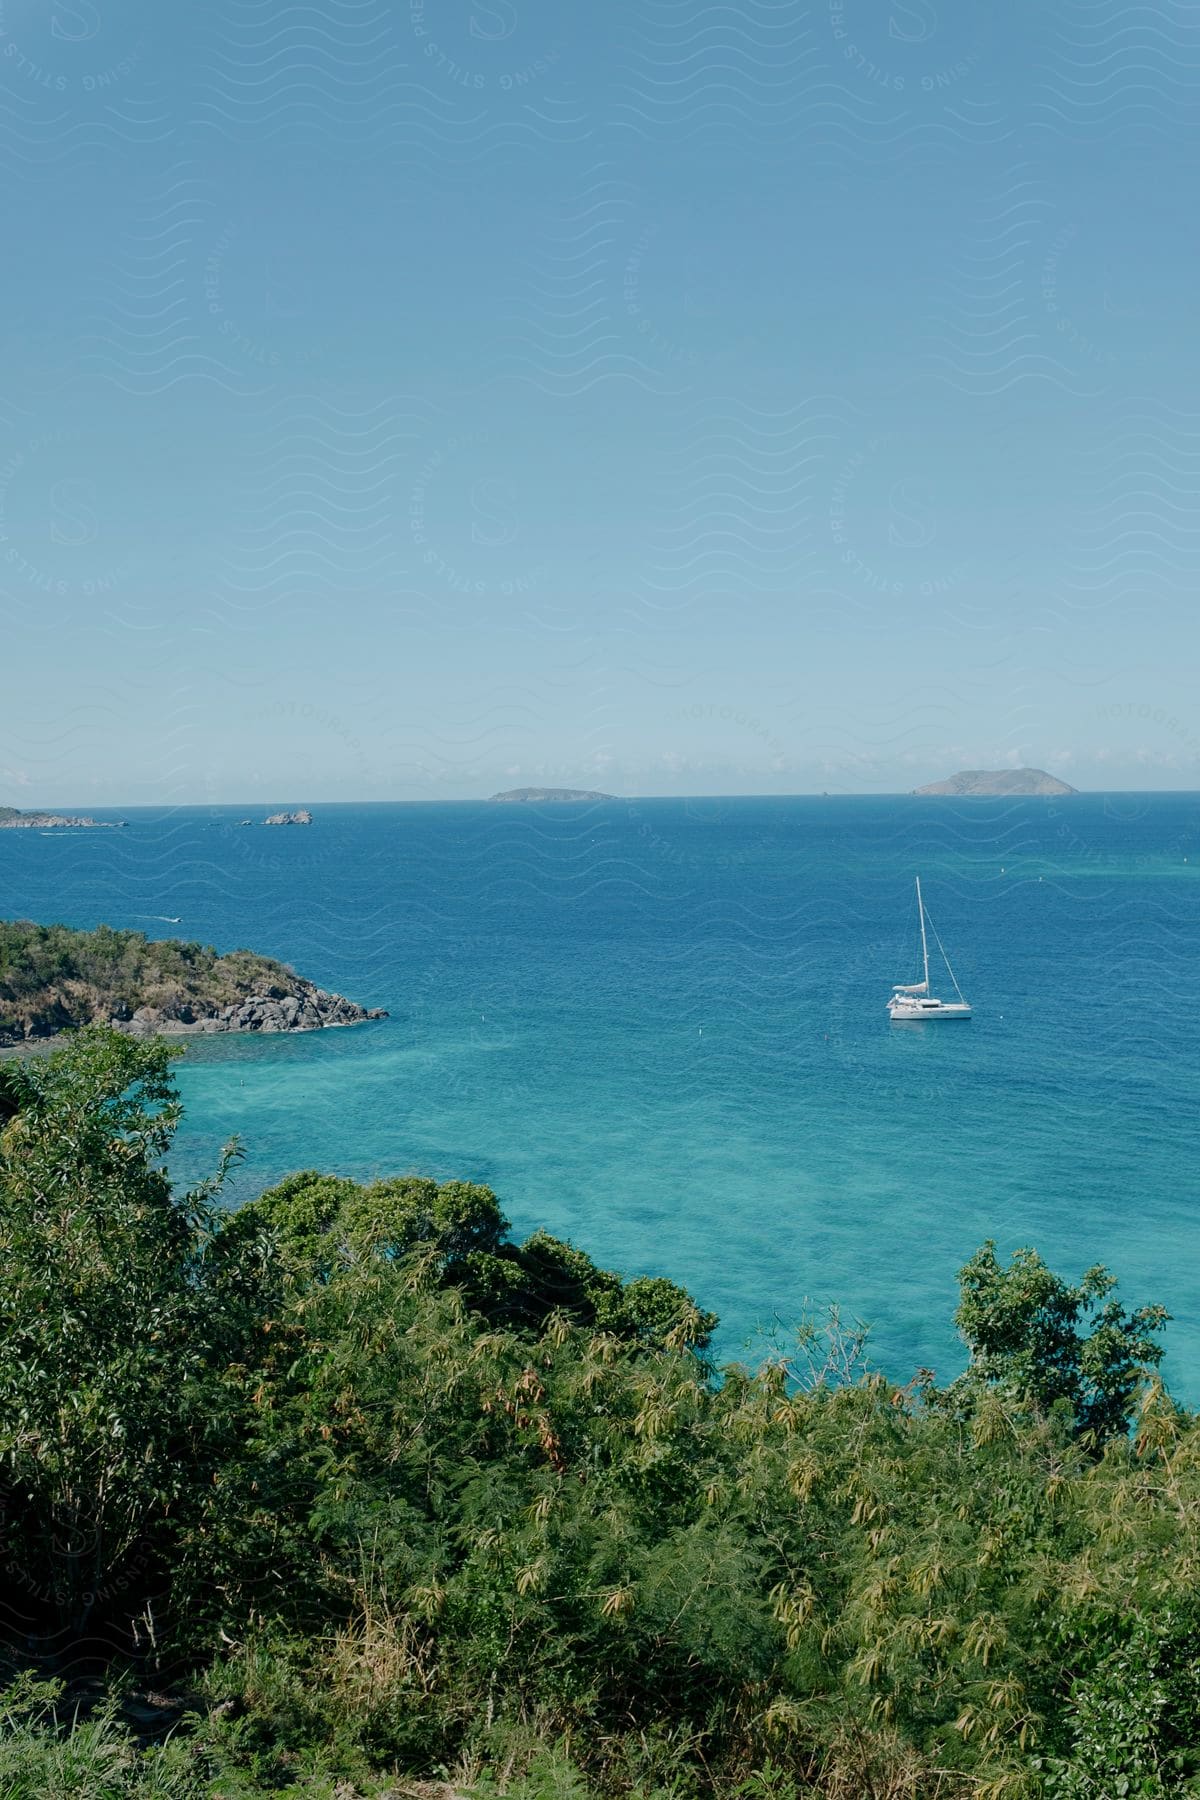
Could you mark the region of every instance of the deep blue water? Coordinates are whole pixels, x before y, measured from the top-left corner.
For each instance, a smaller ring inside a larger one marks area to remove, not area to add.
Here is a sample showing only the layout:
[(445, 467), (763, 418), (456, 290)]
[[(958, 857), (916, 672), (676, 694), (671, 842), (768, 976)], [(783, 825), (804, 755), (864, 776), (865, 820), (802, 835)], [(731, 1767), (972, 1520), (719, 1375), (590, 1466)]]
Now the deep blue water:
[[(311, 829), (235, 828), (265, 806), (134, 813), (121, 833), (0, 833), (0, 913), (89, 927), (101, 922), (277, 955), (322, 984), (392, 1012), (381, 1024), (282, 1039), (220, 1039), (189, 1047), (179, 1078), (189, 1112), (175, 1166), (197, 1173), (235, 1131), (248, 1149), (230, 1192), (244, 1198), (289, 1170), (314, 1165), (362, 1177), (412, 1170), (489, 1182), (521, 1234), (541, 1224), (623, 1271), (670, 1274), (721, 1314), (720, 1353), (737, 1356), (760, 1327), (832, 1301), (871, 1323), (875, 1359), (901, 1380), (922, 1364), (947, 1377), (962, 1364), (952, 1324), (956, 1269), (985, 1237), (1037, 1248), (1066, 1274), (1106, 1261), (1129, 1303), (1160, 1299), (1172, 1311), (1167, 1372), (1182, 1395), (1200, 1400), (1200, 1237), (1197, 1042), (1200, 1025), (1200, 795), (1120, 795), (1019, 802), (868, 798), (645, 801), (538, 809), (477, 804), (321, 806)], [(914, 873), (976, 1015), (969, 1024), (893, 1028), (883, 1009), (891, 984), (918, 974)]]

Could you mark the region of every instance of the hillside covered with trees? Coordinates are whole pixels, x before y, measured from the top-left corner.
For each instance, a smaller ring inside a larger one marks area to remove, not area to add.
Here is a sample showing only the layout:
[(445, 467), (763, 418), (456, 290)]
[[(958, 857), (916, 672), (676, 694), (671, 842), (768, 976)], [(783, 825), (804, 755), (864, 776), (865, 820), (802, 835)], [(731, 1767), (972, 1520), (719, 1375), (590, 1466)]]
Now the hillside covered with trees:
[[(544, 1233), (517, 1245), (487, 1188), (404, 1177), (369, 1185), (303, 1172), (233, 1214), (220, 1210), (220, 1171), (199, 1191), (174, 1192), (163, 1164), (179, 1114), (166, 1046), (93, 1028), (48, 1057), (0, 1064), (0, 1562), (5, 1574), (0, 1793), (12, 1797), (446, 1795), (777, 1800), (1149, 1800), (1200, 1793), (1200, 1425), (1157, 1380), (1161, 1308), (1124, 1309), (1102, 1269), (1070, 1285), (1027, 1251), (1005, 1264), (985, 1245), (961, 1273), (965, 1373), (947, 1386), (873, 1372), (835, 1318), (801, 1325), (791, 1346), (756, 1369), (711, 1366), (712, 1317), (669, 1280), (622, 1280)], [(176, 1727), (164, 1743), (145, 1728), (151, 1710)]]
[(92, 931), (0, 919), (0, 1046), (49, 1037), (72, 1027), (96, 1023), (117, 1024), (134, 1032), (312, 1029), (384, 1016), (319, 988), (279, 962), (242, 949), (222, 956), (211, 947), (174, 940), (148, 940), (144, 934), (101, 926)]

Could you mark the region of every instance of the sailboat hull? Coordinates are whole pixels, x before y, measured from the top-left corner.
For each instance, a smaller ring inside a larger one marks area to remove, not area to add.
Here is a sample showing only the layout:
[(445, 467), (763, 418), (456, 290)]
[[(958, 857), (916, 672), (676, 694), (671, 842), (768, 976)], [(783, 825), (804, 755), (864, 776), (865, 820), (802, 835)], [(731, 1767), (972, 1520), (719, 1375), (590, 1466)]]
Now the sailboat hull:
[(968, 1003), (932, 1001), (921, 1003), (889, 1003), (887, 1008), (893, 1022), (939, 1021), (969, 1019), (972, 1009)]

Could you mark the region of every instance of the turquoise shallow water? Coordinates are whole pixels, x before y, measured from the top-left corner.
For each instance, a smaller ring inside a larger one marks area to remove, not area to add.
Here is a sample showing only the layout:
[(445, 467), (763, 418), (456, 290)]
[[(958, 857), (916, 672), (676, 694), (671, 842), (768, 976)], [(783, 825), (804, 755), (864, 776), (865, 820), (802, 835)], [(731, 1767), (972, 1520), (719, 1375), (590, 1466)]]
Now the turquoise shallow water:
[[(230, 1190), (236, 1202), (294, 1167), (320, 1166), (362, 1177), (409, 1169), (491, 1183), (520, 1233), (542, 1224), (623, 1271), (670, 1274), (721, 1314), (720, 1353), (738, 1355), (760, 1327), (830, 1301), (871, 1322), (875, 1358), (901, 1380), (920, 1364), (948, 1377), (962, 1362), (951, 1323), (957, 1266), (990, 1234), (1005, 1251), (1030, 1242), (1067, 1274), (1107, 1261), (1130, 1303), (1160, 1299), (1172, 1311), (1167, 1372), (1182, 1395), (1200, 1401), (1197, 1043), (1200, 1009), (1200, 795), (1120, 795), (1019, 802), (868, 798), (645, 801), (539, 810), (470, 804), (319, 807), (311, 829), (236, 828), (235, 820), (264, 807), (132, 813), (121, 833), (0, 833), (0, 912), (87, 927), (100, 922), (278, 955), (312, 978), (393, 1015), (381, 1024), (285, 1039), (225, 1039), (190, 1046), (180, 1074), (188, 1112), (176, 1166), (198, 1172), (233, 1131), (248, 1149)], [(968, 1025), (892, 1028), (883, 1009), (891, 983), (918, 973), (913, 874), (920, 872), (931, 913), (976, 1015)]]

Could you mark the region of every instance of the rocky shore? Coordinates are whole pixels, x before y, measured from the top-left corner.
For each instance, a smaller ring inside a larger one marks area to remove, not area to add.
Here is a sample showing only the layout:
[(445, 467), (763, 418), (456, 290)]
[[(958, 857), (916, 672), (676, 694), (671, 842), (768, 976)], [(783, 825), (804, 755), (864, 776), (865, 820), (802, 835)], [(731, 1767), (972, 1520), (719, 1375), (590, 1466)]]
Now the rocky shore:
[(306, 1031), (349, 1025), (388, 1017), (386, 1009), (366, 1009), (343, 997), (298, 979), (293, 989), (280, 993), (275, 989), (209, 1010), (201, 1003), (185, 1001), (167, 1007), (146, 1005), (110, 1020), (116, 1028), (136, 1036), (163, 1035), (180, 1036), (234, 1032), (267, 1034)]
[(42, 812), (32, 813), (22, 813), (15, 809), (0, 808), (0, 829), (112, 829), (124, 827), (127, 821), (101, 821), (89, 816), (70, 816)]

